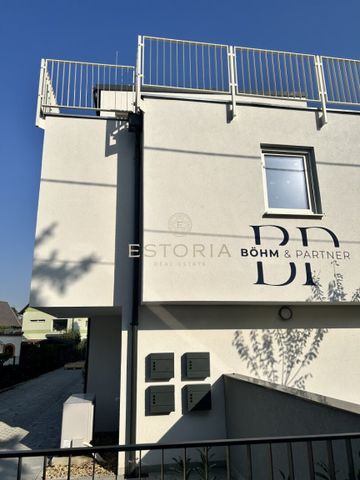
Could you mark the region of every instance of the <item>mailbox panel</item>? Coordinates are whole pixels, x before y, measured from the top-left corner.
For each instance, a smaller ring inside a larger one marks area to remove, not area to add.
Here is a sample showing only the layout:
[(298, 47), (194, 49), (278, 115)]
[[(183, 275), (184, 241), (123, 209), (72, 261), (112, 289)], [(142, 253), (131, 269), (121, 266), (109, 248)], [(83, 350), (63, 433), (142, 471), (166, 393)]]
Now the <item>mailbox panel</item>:
[(187, 411), (190, 412), (195, 411), (199, 411), (210, 410), (212, 406), (211, 389), (211, 384), (191, 384), (186, 386)]
[(174, 377), (174, 353), (151, 353), (148, 357), (148, 380), (152, 381), (155, 380), (168, 380)]
[(165, 386), (150, 386), (147, 390), (149, 397), (149, 406), (148, 411), (150, 415), (159, 414), (168, 414), (175, 410), (174, 397), (174, 385), (167, 385)]
[(189, 379), (202, 379), (206, 378), (210, 376), (210, 361), (209, 352), (194, 352), (190, 353), (185, 353), (185, 377)]

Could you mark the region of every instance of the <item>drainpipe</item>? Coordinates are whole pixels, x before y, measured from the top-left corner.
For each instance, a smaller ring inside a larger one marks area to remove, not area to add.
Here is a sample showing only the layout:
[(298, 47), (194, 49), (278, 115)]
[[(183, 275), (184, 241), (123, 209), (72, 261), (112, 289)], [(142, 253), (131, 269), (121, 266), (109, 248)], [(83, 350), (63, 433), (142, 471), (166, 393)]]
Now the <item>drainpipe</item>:
[[(140, 258), (133, 258), (134, 263), (133, 272), (133, 284), (131, 314), (130, 333), (131, 338), (129, 342), (131, 350), (130, 355), (130, 411), (129, 440), (130, 444), (136, 444), (136, 417), (137, 395), (137, 364), (138, 342), (138, 323), (140, 300), (141, 271)], [(142, 113), (135, 114), (129, 113), (129, 132), (135, 132), (134, 183), (134, 244), (140, 244), (141, 232), (141, 210), (142, 188), (142, 173), (141, 169), (142, 157)], [(136, 452), (130, 452), (127, 464), (128, 471), (126, 476), (131, 478), (136, 462)]]

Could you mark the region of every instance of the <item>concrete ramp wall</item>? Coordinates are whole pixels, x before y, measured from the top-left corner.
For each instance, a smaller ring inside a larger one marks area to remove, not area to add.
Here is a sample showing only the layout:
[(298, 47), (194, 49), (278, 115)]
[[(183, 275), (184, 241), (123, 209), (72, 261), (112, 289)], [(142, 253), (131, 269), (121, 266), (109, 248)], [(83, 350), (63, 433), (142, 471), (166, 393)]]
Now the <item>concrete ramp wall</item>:
[[(224, 375), (227, 438), (244, 438), (297, 436), (360, 432), (360, 405), (342, 401), (236, 374)], [(250, 451), (246, 446), (231, 447), (230, 451), (232, 474), (232, 478), (247, 478), (251, 467), (253, 480), (263, 478), (289, 479), (289, 448), (293, 457), (295, 477), (304, 480), (311, 478), (311, 462), (317, 478), (328, 478), (330, 466), (329, 449), (333, 451), (336, 478), (352, 478), (349, 473), (347, 445), (343, 439), (330, 442), (322, 441), (291, 444), (261, 445), (252, 446)], [(350, 444), (355, 464), (355, 472), (360, 473), (360, 441), (356, 440)], [(309, 451), (313, 458), (309, 458)]]

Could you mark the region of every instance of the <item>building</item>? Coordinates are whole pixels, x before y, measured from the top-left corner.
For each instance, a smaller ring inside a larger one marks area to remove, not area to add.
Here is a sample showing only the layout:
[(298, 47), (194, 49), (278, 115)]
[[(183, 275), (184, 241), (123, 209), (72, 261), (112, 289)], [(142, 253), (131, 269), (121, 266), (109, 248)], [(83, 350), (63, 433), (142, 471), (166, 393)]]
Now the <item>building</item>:
[[(360, 122), (359, 61), (317, 56), (140, 36), (136, 68), (50, 60), (42, 62), (39, 92), (37, 124), (45, 130), (30, 305), (57, 317), (89, 317), (89, 345), (86, 390), (96, 395), (95, 430), (119, 432), (119, 443), (158, 443), (243, 437), (336, 433), (359, 430), (360, 377), (359, 320), (359, 246)], [(265, 405), (270, 391), (281, 392), (284, 402), (288, 406), (269, 411)], [(324, 417), (312, 410), (306, 415), (309, 400), (325, 409)], [(256, 420), (255, 404), (269, 421), (266, 428)], [(242, 420), (230, 402), (237, 397)]]
[(0, 301), (0, 365), (18, 365), (19, 363), (21, 350), (22, 336), (22, 327), (20, 318), (10, 306), (7, 302)]
[(25, 340), (44, 340), (50, 336), (67, 333), (68, 332), (74, 332), (79, 333), (81, 340), (87, 337), (87, 318), (58, 318), (49, 314), (28, 306), (23, 311), (23, 332)]

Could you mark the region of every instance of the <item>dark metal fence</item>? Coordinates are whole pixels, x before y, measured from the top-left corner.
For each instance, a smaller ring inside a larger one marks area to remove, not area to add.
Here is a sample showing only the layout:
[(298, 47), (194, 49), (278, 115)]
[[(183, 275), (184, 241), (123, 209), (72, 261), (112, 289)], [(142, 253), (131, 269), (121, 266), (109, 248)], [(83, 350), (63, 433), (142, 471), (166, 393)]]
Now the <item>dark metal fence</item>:
[[(153, 477), (163, 480), (168, 477), (174, 478), (211, 480), (216, 476), (227, 480), (234, 479), (262, 480), (266, 479), (307, 480), (323, 479), (336, 480), (358, 480), (360, 473), (360, 433), (288, 437), (253, 438), (184, 442), (168, 444), (153, 444), (119, 445), (78, 448), (53, 449), (49, 450), (0, 451), (0, 472), (2, 462), (13, 458), (17, 462), (13, 478), (19, 480), (23, 479), (23, 466), (26, 459), (37, 457), (42, 457), (42, 479), (46, 480), (49, 467), (49, 459), (56, 457), (67, 457), (66, 480), (72, 479), (72, 460), (78, 456), (87, 456), (91, 459), (93, 467), (89, 478), (96, 479), (96, 455), (125, 453), (132, 453), (133, 463), (129, 462), (132, 478), (142, 478), (149, 470)], [(171, 458), (173, 462), (172, 468), (167, 461)], [(194, 460), (193, 453), (198, 453), (198, 458)]]

